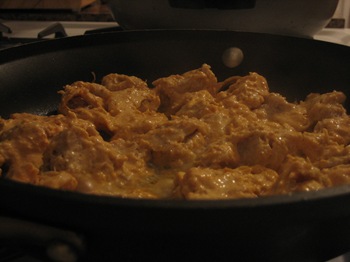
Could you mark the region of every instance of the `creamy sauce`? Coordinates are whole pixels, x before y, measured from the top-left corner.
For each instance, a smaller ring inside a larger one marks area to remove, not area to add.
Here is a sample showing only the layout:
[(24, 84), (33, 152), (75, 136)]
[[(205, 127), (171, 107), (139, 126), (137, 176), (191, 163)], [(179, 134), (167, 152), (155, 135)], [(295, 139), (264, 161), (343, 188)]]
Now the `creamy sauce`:
[(208, 199), (247, 198), (301, 191), (309, 191), (350, 183), (350, 120), (342, 104), (345, 100), (345, 94), (336, 91), (324, 94), (311, 94), (298, 103), (291, 103), (279, 94), (270, 92), (266, 79), (255, 72), (243, 77), (235, 76), (219, 82), (207, 64), (201, 68), (178, 75), (173, 75), (155, 80), (151, 88), (142, 80), (134, 76), (111, 74), (105, 76), (100, 84), (79, 81), (66, 86), (59, 92), (62, 96), (58, 115), (40, 116), (24, 113), (12, 115), (10, 119), (0, 119), (0, 175), (9, 179), (59, 189), (69, 190), (92, 194), (107, 195), (130, 198), (179, 199)]

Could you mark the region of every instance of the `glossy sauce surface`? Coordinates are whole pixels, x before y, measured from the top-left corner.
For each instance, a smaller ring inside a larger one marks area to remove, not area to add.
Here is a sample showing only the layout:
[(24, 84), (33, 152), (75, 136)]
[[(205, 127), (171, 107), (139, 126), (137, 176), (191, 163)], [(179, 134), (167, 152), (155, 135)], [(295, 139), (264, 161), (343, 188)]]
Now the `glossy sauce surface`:
[(0, 175), (9, 179), (59, 189), (78, 191), (83, 193), (109, 195), (130, 198), (184, 199), (207, 199), (248, 198), (299, 191), (317, 190), (328, 187), (350, 183), (350, 119), (342, 105), (345, 100), (345, 94), (336, 91), (324, 94), (309, 94), (304, 101), (290, 102), (279, 94), (270, 92), (267, 80), (256, 72), (245, 76), (234, 76), (220, 82), (207, 64), (200, 68), (183, 74), (159, 78), (150, 85), (135, 76), (128, 76), (114, 73), (105, 76), (100, 84), (79, 81), (66, 86), (60, 93), (62, 97), (57, 116), (40, 116), (24, 113), (12, 115), (10, 119), (0, 119)]

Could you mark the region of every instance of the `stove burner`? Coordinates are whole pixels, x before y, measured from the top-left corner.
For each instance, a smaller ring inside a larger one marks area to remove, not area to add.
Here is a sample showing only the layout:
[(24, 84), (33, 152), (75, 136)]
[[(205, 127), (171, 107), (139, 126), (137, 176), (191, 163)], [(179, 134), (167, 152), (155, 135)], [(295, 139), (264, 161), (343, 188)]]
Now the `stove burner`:
[(8, 33), (12, 33), (12, 30), (7, 26), (1, 23), (0, 24), (0, 37), (2, 37), (2, 34), (3, 32)]
[(43, 38), (50, 35), (54, 34), (55, 36), (55, 38), (65, 37), (68, 36), (62, 24), (58, 22), (56, 23), (55, 23), (42, 30), (42, 31), (38, 33), (38, 38)]
[(15, 47), (23, 44), (45, 40), (55, 38), (59, 38), (77, 35), (91, 34), (98, 33), (118, 31), (122, 30), (120, 26), (116, 23), (92, 23), (68, 22), (62, 21), (64, 22), (57, 22), (53, 23), (47, 22), (30, 22), (26, 23), (22, 22), (8, 22), (9, 26), (4, 24), (0, 24), (0, 50), (6, 48)]
[(19, 46), (28, 43), (41, 41), (46, 39), (44, 38), (54, 34), (54, 38), (57, 38), (66, 37), (67, 35), (66, 31), (61, 23), (57, 22), (48, 26), (38, 33), (37, 37), (29, 38), (22, 38), (12, 37), (8, 36), (8, 37), (3, 36), (3, 33), (11, 34), (12, 33), (12, 29), (4, 24), (0, 23), (0, 50), (3, 49)]

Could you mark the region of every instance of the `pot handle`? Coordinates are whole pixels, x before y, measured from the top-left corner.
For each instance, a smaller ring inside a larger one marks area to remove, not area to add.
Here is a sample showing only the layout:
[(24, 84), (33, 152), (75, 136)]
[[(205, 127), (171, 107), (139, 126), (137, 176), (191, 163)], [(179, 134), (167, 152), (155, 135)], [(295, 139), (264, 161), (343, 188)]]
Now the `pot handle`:
[(5, 246), (43, 248), (46, 252), (47, 258), (53, 261), (65, 261), (74, 262), (78, 260), (85, 250), (85, 245), (83, 239), (74, 232), (53, 227), (24, 220), (8, 217), (0, 216), (0, 242), (4, 244)]
[(221, 1), (213, 0), (168, 0), (170, 6), (174, 8), (195, 9), (204, 9), (208, 8), (215, 9), (251, 9), (255, 7), (256, 0), (219, 0)]

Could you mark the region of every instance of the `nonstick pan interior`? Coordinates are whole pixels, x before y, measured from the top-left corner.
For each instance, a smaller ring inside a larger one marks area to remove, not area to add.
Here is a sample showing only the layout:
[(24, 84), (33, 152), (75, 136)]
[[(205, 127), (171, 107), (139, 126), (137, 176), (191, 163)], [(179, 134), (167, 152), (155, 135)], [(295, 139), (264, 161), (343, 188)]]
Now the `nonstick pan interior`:
[[(105, 75), (113, 72), (137, 76), (150, 82), (160, 77), (180, 73), (200, 67), (204, 63), (209, 63), (220, 81), (231, 75), (244, 75), (250, 72), (257, 72), (267, 78), (271, 91), (283, 93), (290, 101), (304, 99), (309, 92), (321, 93), (336, 90), (342, 91), (349, 96), (350, 75), (347, 67), (350, 60), (350, 51), (348, 47), (306, 39), (264, 34), (224, 31), (187, 30), (148, 30), (98, 34), (52, 40), (0, 51), (0, 116), (6, 117), (15, 112), (27, 112), (41, 114), (55, 113), (60, 96), (56, 93), (65, 85), (78, 80), (87, 81), (98, 81)], [(146, 241), (154, 236), (157, 245), (164, 241), (172, 245), (182, 235), (187, 237), (181, 244), (189, 243), (191, 235), (199, 243), (192, 248), (205, 252), (199, 246), (207, 239), (212, 239), (206, 243), (225, 242), (228, 246), (225, 250), (234, 257), (232, 250), (255, 249), (267, 256), (273, 249), (279, 259), (287, 254), (292, 258), (328, 258), (339, 254), (349, 248), (350, 224), (350, 207), (343, 204), (350, 201), (349, 187), (342, 187), (316, 192), (263, 198), (226, 201), (156, 201), (123, 199), (93, 196), (41, 188), (0, 180), (0, 203), (2, 215), (15, 216), (76, 230), (92, 237), (94, 244), (99, 237), (105, 237), (112, 243), (125, 239), (125, 243), (134, 243), (135, 238)], [(225, 67), (221, 57), (227, 48), (237, 47), (245, 54), (242, 63), (234, 68)], [(336, 237), (338, 245), (334, 248), (329, 247)]]

